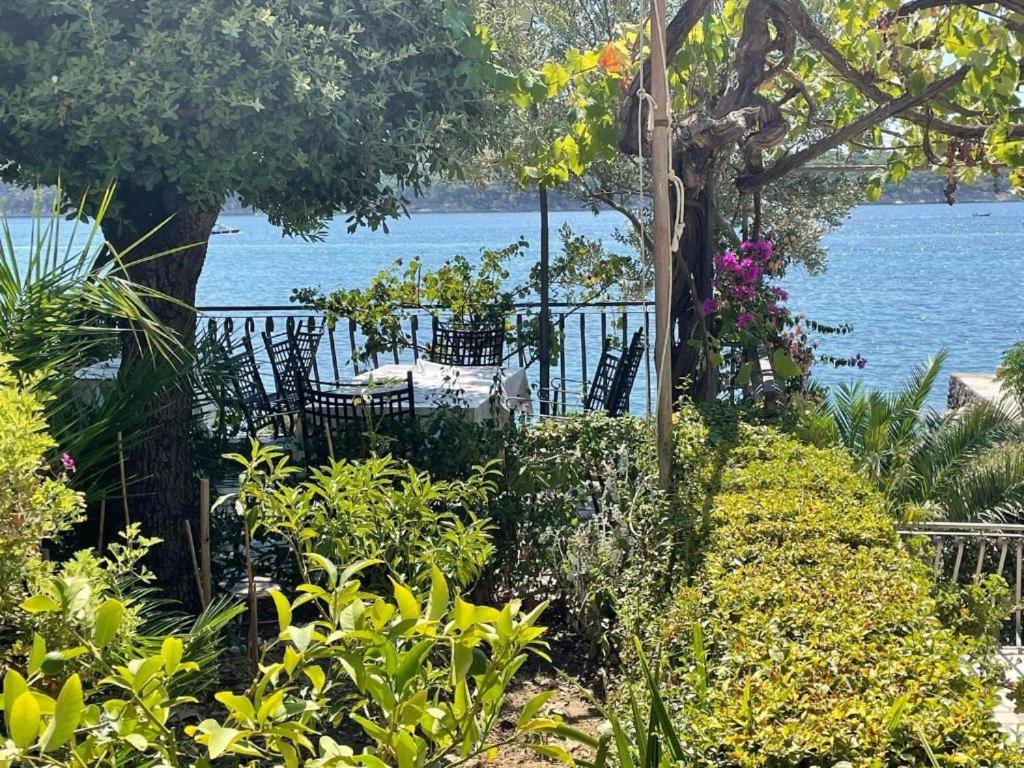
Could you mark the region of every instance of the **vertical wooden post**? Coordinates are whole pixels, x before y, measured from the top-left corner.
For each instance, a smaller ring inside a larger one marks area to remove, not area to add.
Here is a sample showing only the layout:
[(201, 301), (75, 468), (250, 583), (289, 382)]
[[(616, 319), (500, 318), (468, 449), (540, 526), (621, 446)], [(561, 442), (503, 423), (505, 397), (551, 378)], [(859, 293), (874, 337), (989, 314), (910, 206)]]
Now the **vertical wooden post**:
[(540, 415), (548, 415), (550, 395), (550, 353), (551, 349), (550, 326), (550, 239), (548, 189), (542, 182), (539, 186), (540, 228), (540, 275), (539, 350), (538, 354), (540, 366), (539, 373), (540, 407)]
[(203, 588), (206, 604), (212, 602), (212, 581), (210, 535), (210, 486), (208, 478), (200, 478), (200, 518), (199, 525), (200, 547), (200, 562)]
[(657, 382), (657, 407), (656, 411), (659, 484), (663, 491), (670, 492), (672, 484), (672, 407), (671, 314), (672, 268), (670, 246), (671, 215), (669, 201), (669, 188), (670, 112), (665, 45), (665, 0), (651, 0), (651, 93), (654, 103), (654, 122), (652, 138), (652, 153), (656, 332), (655, 355)]
[(127, 496), (127, 488), (125, 464), (125, 456), (123, 444), (123, 436), (120, 430), (117, 434), (118, 455), (121, 493), (123, 506), (124, 524), (126, 528), (130, 523), (129, 507)]

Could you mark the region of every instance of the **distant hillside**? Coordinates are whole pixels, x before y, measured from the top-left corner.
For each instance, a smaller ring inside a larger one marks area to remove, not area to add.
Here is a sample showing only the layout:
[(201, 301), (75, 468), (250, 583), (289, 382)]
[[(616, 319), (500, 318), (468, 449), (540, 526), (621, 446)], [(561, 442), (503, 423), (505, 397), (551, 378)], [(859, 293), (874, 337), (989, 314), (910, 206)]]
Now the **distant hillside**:
[[(409, 210), (417, 212), (508, 211), (535, 211), (538, 205), (536, 192), (523, 192), (499, 183), (492, 184), (482, 188), (466, 184), (438, 183), (427, 190), (423, 196), (412, 201)], [(935, 203), (945, 202), (944, 192), (945, 182), (941, 175), (925, 171), (912, 172), (899, 186), (888, 186), (878, 204)], [(1016, 196), (1007, 193), (1005, 180), (1000, 180), (997, 191), (992, 179), (970, 185), (961, 185), (956, 194), (958, 202), (994, 202), (1018, 200)], [(0, 211), (10, 216), (31, 215), (36, 193), (0, 184)], [(577, 200), (553, 190), (548, 197), (552, 210), (577, 210), (582, 208)], [(239, 213), (244, 211), (236, 200), (230, 200), (223, 210), (227, 213)]]
[[(878, 203), (946, 203), (944, 191), (946, 184), (945, 178), (937, 173), (925, 171), (917, 171), (908, 175), (906, 179), (897, 186), (888, 185)], [(989, 178), (969, 185), (961, 184), (955, 193), (956, 202), (1001, 202), (1018, 201), (1022, 198), (1008, 192), (1008, 183), (1004, 177), (997, 180)]]

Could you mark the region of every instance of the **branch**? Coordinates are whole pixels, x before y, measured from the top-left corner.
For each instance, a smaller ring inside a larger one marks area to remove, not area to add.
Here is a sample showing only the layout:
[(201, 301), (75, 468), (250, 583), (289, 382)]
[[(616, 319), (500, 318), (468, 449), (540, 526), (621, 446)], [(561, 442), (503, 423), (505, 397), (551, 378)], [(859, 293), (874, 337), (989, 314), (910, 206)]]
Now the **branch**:
[(758, 173), (742, 176), (737, 179), (737, 187), (742, 192), (752, 192), (817, 158), (882, 122), (914, 107), (924, 104), (946, 89), (961, 83), (969, 71), (969, 66), (964, 66), (952, 75), (934, 82), (917, 95), (906, 93), (901, 97), (893, 99), (845, 126), (831, 135), (795, 153), (787, 155), (767, 169)]
[[(641, 82), (648, 85), (651, 81), (651, 63), (649, 55), (644, 61), (639, 75), (634, 77), (624, 97), (620, 113), (619, 147), (622, 152), (629, 155), (638, 155), (642, 144), (648, 140), (638, 132), (638, 125), (645, 119), (646, 109), (640, 114), (641, 107), (637, 95)], [(715, 0), (686, 0), (666, 29), (666, 61), (671, 61), (698, 22), (712, 7)]]

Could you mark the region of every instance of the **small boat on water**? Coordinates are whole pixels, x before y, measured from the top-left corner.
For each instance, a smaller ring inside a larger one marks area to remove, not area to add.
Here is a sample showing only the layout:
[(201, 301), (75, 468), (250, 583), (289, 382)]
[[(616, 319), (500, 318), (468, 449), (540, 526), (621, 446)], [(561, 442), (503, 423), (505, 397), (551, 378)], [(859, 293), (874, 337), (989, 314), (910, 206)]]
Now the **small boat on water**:
[(241, 232), (239, 228), (233, 228), (218, 224), (212, 230), (211, 234), (214, 235), (237, 234)]
[(973, 213), (972, 216), (975, 217), (988, 217), (992, 215), (990, 211), (985, 213)]

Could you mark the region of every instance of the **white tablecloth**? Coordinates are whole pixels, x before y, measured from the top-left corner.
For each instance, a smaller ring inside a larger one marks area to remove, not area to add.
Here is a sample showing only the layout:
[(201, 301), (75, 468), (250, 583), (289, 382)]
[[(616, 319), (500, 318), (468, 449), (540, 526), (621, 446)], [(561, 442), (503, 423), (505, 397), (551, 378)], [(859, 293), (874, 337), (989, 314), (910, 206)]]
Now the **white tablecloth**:
[(412, 371), (416, 410), (426, 412), (442, 407), (461, 408), (472, 422), (481, 423), (495, 416), (502, 418), (514, 411), (528, 414), (532, 413), (529, 385), (525, 370), (487, 366), (448, 366), (421, 360), (412, 364), (394, 364), (384, 365), (355, 377), (352, 381), (365, 384), (389, 381), (404, 382), (408, 372)]

